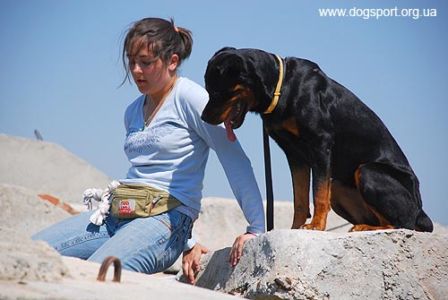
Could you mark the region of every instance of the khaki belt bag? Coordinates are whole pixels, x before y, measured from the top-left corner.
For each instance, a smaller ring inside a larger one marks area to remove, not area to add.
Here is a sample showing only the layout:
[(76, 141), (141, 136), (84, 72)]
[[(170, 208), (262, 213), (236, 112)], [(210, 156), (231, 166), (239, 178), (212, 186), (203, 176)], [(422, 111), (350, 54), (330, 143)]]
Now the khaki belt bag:
[(166, 192), (141, 184), (121, 184), (112, 192), (111, 211), (112, 216), (121, 219), (127, 219), (152, 216), (160, 214), (170, 210), (180, 205), (181, 202)]

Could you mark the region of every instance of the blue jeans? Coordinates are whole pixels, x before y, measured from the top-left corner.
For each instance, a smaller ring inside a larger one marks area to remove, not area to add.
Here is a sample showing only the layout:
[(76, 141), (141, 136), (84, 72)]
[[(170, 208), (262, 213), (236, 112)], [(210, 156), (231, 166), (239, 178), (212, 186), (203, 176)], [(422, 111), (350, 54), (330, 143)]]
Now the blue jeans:
[(108, 256), (117, 256), (121, 261), (124, 269), (150, 274), (165, 270), (175, 262), (182, 252), (192, 230), (192, 223), (191, 218), (175, 210), (151, 217), (126, 220), (119, 220), (111, 216), (106, 217), (105, 225), (99, 226), (90, 223), (89, 219), (91, 212), (82, 213), (55, 224), (34, 235), (32, 239), (45, 241), (57, 250), (61, 255), (81, 258), (100, 263)]

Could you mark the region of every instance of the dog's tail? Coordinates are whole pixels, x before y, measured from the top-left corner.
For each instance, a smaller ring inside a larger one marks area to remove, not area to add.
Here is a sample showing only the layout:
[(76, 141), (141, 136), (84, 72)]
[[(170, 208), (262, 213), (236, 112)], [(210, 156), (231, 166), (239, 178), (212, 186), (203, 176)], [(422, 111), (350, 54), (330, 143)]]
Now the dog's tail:
[(420, 210), (420, 212), (418, 216), (417, 216), (415, 228), (417, 231), (428, 232), (432, 232), (433, 230), (433, 224), (431, 220), (423, 210)]

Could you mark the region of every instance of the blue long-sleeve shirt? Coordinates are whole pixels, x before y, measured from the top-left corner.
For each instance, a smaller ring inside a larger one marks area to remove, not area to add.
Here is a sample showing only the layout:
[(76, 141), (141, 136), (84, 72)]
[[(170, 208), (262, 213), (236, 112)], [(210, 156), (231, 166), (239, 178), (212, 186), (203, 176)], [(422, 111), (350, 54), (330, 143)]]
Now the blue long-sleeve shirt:
[(126, 136), (124, 150), (131, 164), (126, 179), (119, 181), (126, 182), (136, 182), (143, 183), (168, 192), (179, 200), (188, 210), (190, 216), (197, 218), (201, 205), (203, 181), (205, 168), (210, 148), (214, 149), (223, 167), (233, 192), (249, 224), (246, 231), (254, 233), (261, 233), (265, 231), (264, 214), (261, 196), (256, 182), (250, 162), (241, 147), (238, 141), (232, 142), (227, 139), (224, 126), (213, 126), (202, 121), (201, 114), (208, 100), (208, 93), (200, 86), (187, 78), (179, 77), (156, 115), (149, 124), (145, 127), (143, 108), (145, 96), (141, 96), (128, 106), (125, 115)]

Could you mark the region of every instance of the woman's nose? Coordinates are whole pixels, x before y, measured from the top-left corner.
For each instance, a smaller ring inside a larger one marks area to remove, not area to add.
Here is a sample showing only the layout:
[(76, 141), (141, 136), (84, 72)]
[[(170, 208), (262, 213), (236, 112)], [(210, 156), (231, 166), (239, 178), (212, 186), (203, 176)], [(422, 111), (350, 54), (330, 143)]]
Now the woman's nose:
[(131, 72), (132, 71), (134, 73), (141, 73), (142, 71), (142, 70), (139, 64), (138, 63), (134, 63), (132, 66)]

